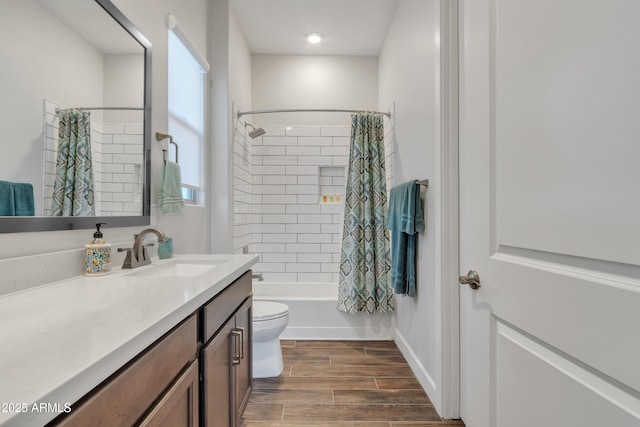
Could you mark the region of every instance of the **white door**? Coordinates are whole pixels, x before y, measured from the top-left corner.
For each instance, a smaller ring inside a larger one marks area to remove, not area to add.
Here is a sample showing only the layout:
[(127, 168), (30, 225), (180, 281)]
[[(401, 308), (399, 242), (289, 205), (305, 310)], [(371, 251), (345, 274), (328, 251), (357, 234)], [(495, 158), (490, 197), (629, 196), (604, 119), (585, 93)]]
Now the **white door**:
[(460, 255), (461, 275), (475, 269), (480, 277), (480, 289), (461, 287), (461, 414), (468, 427), (640, 427), (640, 0), (462, 0), (461, 16)]

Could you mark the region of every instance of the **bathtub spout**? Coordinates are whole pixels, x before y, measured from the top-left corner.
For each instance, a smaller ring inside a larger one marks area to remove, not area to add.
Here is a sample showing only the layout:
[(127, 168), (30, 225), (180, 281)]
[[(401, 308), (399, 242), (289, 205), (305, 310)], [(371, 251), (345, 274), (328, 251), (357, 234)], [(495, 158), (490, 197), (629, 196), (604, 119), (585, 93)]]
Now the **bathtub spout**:
[(264, 281), (263, 273), (252, 273), (252, 279), (257, 279), (259, 281)]

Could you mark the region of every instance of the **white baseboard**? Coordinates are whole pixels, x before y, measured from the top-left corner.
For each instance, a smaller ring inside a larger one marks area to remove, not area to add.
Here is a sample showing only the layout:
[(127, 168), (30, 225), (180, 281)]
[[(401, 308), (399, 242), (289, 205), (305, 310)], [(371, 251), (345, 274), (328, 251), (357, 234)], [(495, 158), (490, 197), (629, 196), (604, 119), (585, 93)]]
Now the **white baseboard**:
[(394, 330), (394, 341), (406, 360), (437, 411), (440, 415), (442, 413), (440, 408), (441, 404), (440, 393), (434, 380), (422, 364), (405, 339), (396, 327)]

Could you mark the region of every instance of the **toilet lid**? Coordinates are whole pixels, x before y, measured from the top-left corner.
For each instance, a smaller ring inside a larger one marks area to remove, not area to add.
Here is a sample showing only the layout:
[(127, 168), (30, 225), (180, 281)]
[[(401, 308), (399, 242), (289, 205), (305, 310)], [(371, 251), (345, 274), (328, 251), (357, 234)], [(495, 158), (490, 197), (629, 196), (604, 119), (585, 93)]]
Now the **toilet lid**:
[(253, 320), (261, 321), (268, 320), (283, 317), (288, 313), (288, 306), (284, 304), (276, 302), (270, 301), (254, 301), (252, 306), (253, 312)]

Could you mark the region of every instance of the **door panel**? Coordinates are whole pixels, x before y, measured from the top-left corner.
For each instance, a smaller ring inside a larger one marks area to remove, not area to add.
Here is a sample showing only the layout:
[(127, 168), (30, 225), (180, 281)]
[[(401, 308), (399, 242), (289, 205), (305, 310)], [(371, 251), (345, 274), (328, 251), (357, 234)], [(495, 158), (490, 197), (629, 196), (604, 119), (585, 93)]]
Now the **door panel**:
[(475, 291), (465, 286), (461, 291), (461, 413), (468, 427), (511, 426), (640, 426), (640, 340), (636, 339), (640, 316), (640, 169), (634, 165), (640, 158), (640, 79), (636, 77), (640, 64), (640, 3), (634, 0), (595, 1), (589, 0), (467, 0), (462, 3), (460, 178), (460, 257), (461, 275), (474, 268), (480, 275), (481, 287)]
[(640, 130), (640, 86), (637, 73), (640, 57), (634, 53), (640, 45), (640, 27), (637, 22), (640, 12), (640, 2), (624, 0), (607, 2), (507, 0), (496, 0), (493, 13), (494, 49), (495, 145), (497, 234), (499, 245), (640, 265), (640, 247), (637, 243), (638, 234), (628, 230), (640, 230), (640, 217), (637, 213), (640, 188), (630, 183), (640, 183), (640, 169), (636, 164), (640, 156)]
[[(553, 350), (509, 325), (496, 320), (496, 339), (497, 370), (496, 374), (497, 394), (495, 401), (499, 406), (496, 412), (498, 416), (496, 425), (501, 426), (536, 427), (543, 425), (576, 426), (594, 425), (605, 426), (632, 426), (638, 423), (637, 413), (633, 414), (634, 396), (612, 385), (568, 357)], [(572, 399), (559, 399), (558, 396), (572, 396)]]

